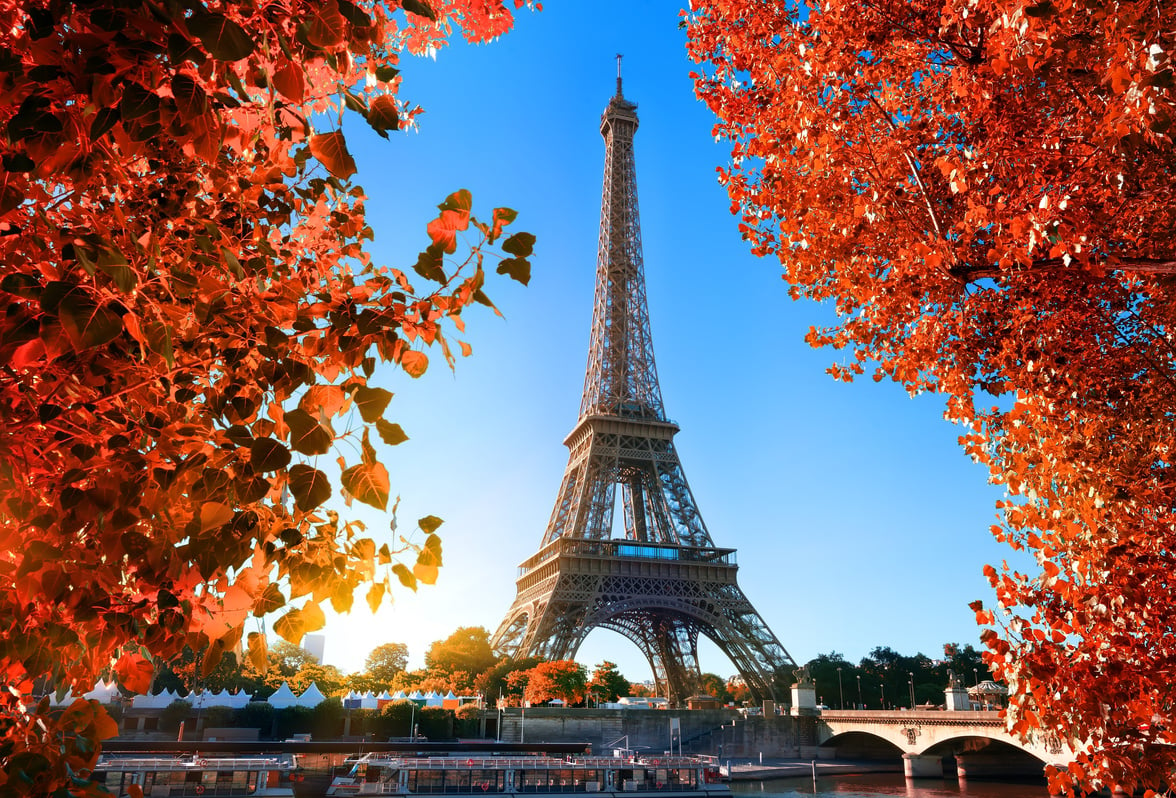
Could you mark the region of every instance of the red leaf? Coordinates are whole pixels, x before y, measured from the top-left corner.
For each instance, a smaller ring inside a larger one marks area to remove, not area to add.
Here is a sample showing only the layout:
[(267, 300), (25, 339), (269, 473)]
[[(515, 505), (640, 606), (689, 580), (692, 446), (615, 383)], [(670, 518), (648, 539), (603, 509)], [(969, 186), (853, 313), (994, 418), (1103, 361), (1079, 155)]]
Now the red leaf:
[(152, 663), (138, 653), (130, 652), (120, 657), (115, 666), (115, 671), (120, 685), (135, 694), (144, 694), (148, 691), (154, 671)]
[(318, 134), (311, 137), (309, 146), (312, 155), (322, 163), (333, 176), (342, 179), (346, 179), (356, 172), (356, 165), (346, 146), (344, 135), (339, 130), (330, 133)]

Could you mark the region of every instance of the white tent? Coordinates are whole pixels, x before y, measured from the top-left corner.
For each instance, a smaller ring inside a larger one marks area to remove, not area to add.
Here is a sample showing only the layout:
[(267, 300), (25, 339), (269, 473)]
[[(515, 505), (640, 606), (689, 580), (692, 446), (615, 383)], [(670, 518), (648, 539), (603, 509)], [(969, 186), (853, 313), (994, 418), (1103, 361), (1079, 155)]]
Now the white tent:
[(73, 690), (66, 690), (66, 695), (62, 696), (60, 701), (58, 698), (58, 693), (53, 692), (49, 693), (49, 706), (68, 706), (74, 703), (78, 698), (78, 696), (73, 695)]
[(389, 694), (387, 690), (383, 690), (376, 698), (379, 700), (388, 700), (396, 698), (403, 698), (403, 691), (398, 691), (395, 696)]
[(168, 689), (156, 695), (136, 695), (132, 700), (132, 707), (136, 709), (163, 709), (182, 697)]
[(298, 697), (297, 701), (299, 706), (312, 708), (317, 706), (321, 703), (326, 700), (326, 697), (317, 686), (317, 683), (312, 682), (310, 686)]
[(425, 697), (425, 706), (430, 707), (439, 707), (443, 705), (443, 698), (440, 694), (430, 691)]
[(113, 679), (108, 682), (99, 680), (90, 692), (85, 693), (83, 697), (89, 699), (97, 700), (101, 703), (109, 703), (116, 698), (120, 696), (120, 692), (114, 680)]
[(287, 682), (283, 681), (280, 687), (267, 699), (268, 703), (276, 709), (280, 709), (292, 706), (299, 705), (299, 699), (292, 691)]
[(402, 700), (408, 698), (408, 697), (403, 690), (398, 690), (391, 698), (394, 700)]

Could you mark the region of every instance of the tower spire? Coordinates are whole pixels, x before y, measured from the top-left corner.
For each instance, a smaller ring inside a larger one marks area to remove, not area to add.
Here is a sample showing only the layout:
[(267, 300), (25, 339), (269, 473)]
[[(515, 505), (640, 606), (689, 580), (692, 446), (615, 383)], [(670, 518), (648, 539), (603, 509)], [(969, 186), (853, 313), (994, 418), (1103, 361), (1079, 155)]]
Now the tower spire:
[(617, 68), (617, 85), (616, 96), (620, 97), (623, 96), (622, 89), (622, 82), (621, 63), (623, 56), (621, 53), (616, 54)]

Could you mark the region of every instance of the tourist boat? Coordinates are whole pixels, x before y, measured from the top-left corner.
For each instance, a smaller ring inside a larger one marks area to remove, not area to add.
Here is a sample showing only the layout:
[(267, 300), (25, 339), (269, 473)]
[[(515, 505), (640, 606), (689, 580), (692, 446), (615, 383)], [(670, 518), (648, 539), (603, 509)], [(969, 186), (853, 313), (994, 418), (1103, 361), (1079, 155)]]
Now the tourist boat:
[(709, 796), (729, 796), (730, 788), (720, 780), (717, 760), (712, 757), (684, 756), (647, 757), (633, 756), (559, 758), (543, 756), (518, 756), (483, 758), (443, 757), (409, 757), (385, 753), (373, 753), (359, 758), (346, 776), (336, 777), (325, 795), (343, 798), (368, 795), (505, 794), (544, 797), (578, 793), (593, 796), (618, 796), (634, 792), (656, 793), (667, 798), (705, 798)]
[(255, 796), (267, 798), (291, 798), (294, 794), (292, 785), (302, 779), (295, 754), (277, 754), (262, 756), (147, 756), (103, 755), (94, 769), (91, 778), (114, 796), (128, 796), (132, 785), (137, 785), (145, 798), (192, 796), (215, 798), (222, 796)]

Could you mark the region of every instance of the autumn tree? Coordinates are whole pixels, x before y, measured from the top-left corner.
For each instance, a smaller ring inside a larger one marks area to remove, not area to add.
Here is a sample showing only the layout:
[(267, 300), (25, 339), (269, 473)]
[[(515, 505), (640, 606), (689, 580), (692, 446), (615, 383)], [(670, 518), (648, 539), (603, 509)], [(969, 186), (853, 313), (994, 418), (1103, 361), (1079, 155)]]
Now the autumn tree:
[[(494, 706), (498, 699), (507, 696), (507, 681), (511, 674), (520, 671), (528, 671), (541, 661), (539, 657), (527, 657), (515, 659), (508, 656), (500, 659), (490, 668), (483, 671), (475, 677), (473, 686), (475, 691), (483, 695), (490, 706)], [(521, 697), (521, 691), (517, 695)]]
[(728, 692), (726, 682), (719, 675), (712, 673), (702, 673), (699, 680), (699, 690), (701, 694), (711, 696), (716, 698), (724, 705), (733, 701), (732, 695)]
[[(188, 646), (209, 670), (244, 637), (246, 618), (282, 610), (274, 630), (292, 642), (323, 624), (322, 603), (347, 611), (359, 586), (374, 610), (393, 584), (432, 583), (441, 560), (438, 519), (428, 515), (408, 539), (385, 539), (338, 515), (351, 500), (393, 511), (391, 482), (378, 448), (405, 441), (406, 432), (386, 414), (392, 394), (373, 380), (381, 361), (414, 378), (429, 366), (428, 345), (447, 363), (470, 349), (460, 336), (469, 304), (491, 304), (483, 289), (487, 269), (527, 282), (533, 236), (503, 233), (516, 214), (502, 207), (475, 219), (469, 192), (455, 191), (421, 235), (421, 254), (408, 270), (373, 262), (363, 247), (375, 234), (365, 219), (365, 198), (340, 123), (346, 109), (385, 138), (414, 125), (419, 109), (399, 98), (401, 54), (433, 52), (458, 31), (470, 41), (486, 41), (510, 29), (513, 15), (501, 0), (290, 0), (280, 3), (227, 0), (185, 3), (0, 0), (0, 374), (0, 617), (19, 620), (0, 629), (0, 748), (7, 784), (47, 791), (94, 764), (96, 740), (114, 731), (102, 709), (87, 705), (53, 717), (23, 706), (36, 676), (84, 690), (111, 661), (124, 688), (146, 689), (157, 659), (170, 660)], [(264, 636), (252, 631), (246, 649), (259, 665), (265, 658)]]
[(865, 374), (945, 396), (946, 417), (962, 425), (961, 444), (1007, 492), (995, 536), (1036, 559), (1035, 573), (988, 568), (998, 611), (975, 605), (992, 669), (1011, 689), (1010, 728), (1020, 735), (1055, 736), (1079, 752), (1074, 770), (1050, 773), (1051, 789), (1165, 788), (1176, 765), (1176, 702), (1172, 552), (1176, 549), (1171, 444), (1176, 434), (1176, 355), (1171, 340), (1176, 305), (1172, 128), (1176, 7), (1144, 2), (1023, 2), (1019, 0), (787, 3), (764, 0), (701, 0), (686, 15), (691, 55), (700, 63), (697, 92), (718, 117), (716, 133), (732, 141), (732, 162), (719, 173), (755, 254), (779, 259), (790, 294), (835, 306), (840, 323), (810, 332), (809, 341), (849, 353), (829, 370), (841, 380)]
[(558, 660), (538, 663), (529, 673), (524, 692), (524, 699), (531, 704), (538, 704), (557, 699), (568, 705), (583, 703), (587, 687), (587, 681), (585, 668), (572, 660)]

